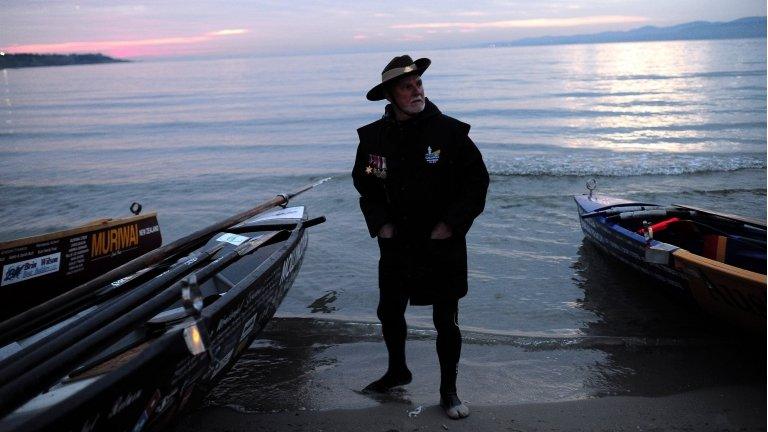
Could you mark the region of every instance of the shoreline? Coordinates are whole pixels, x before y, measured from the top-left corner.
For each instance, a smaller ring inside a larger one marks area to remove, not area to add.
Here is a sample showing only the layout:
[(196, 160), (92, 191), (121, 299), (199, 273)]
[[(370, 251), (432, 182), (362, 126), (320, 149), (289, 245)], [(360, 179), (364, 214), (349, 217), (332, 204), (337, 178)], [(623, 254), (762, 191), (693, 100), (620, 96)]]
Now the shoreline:
[(110, 57), (99, 53), (77, 54), (78, 53), (66, 54), (43, 54), (21, 53), (5, 53), (0, 56), (0, 70), (7, 69), (15, 69), (39, 67), (68, 66), (119, 63), (126, 63), (131, 62), (128, 60)]
[(766, 393), (757, 388), (737, 386), (712, 388), (660, 397), (615, 396), (560, 402), (520, 404), (514, 405), (470, 405), (471, 415), (464, 420), (449, 420), (437, 405), (422, 405), (419, 414), (419, 406), (404, 403), (386, 402), (371, 408), (320, 411), (296, 410), (274, 413), (243, 413), (227, 408), (202, 408), (187, 415), (174, 427), (176, 432), (219, 431), (389, 431), (576, 431), (655, 431), (666, 430), (704, 431), (766, 431)]
[(361, 393), (361, 389), (386, 368), (386, 352), (377, 325), (291, 318), (275, 318), (198, 408), (180, 417), (175, 432), (219, 431), (464, 431), (611, 431), (684, 430), (688, 431), (765, 430), (766, 408), (765, 353), (745, 350), (746, 346), (714, 337), (709, 344), (697, 339), (674, 341), (668, 345), (652, 339), (640, 344), (624, 340), (599, 340), (582, 344), (569, 341), (552, 344), (538, 338), (468, 337), (464, 340), (458, 380), (459, 395), (472, 411), (468, 419), (456, 421), (448, 419), (438, 405), (439, 368), (434, 350), (434, 334), (412, 329), (406, 347), (409, 366), (414, 374), (414, 382), (383, 395)]

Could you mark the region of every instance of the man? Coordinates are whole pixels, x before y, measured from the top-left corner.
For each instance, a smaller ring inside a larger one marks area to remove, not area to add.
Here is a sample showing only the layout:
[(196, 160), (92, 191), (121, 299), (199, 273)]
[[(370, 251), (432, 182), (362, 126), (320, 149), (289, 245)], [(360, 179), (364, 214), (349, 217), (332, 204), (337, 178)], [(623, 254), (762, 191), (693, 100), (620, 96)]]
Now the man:
[(367, 93), (367, 100), (389, 100), (383, 118), (359, 129), (360, 142), (352, 175), (355, 187), (360, 193), (360, 205), (371, 237), (377, 237), (380, 249), (379, 272), (379, 303), (377, 311), (389, 357), (388, 368), (383, 376), (366, 387), (366, 391), (385, 392), (394, 387), (411, 383), (412, 376), (405, 359), (406, 324), (404, 314), (409, 300), (412, 305), (433, 305), (433, 319), (437, 334), (437, 350), (440, 367), (440, 398), (447, 415), (454, 419), (466, 417), (470, 411), (458, 398), (456, 384), (462, 337), (458, 326), (458, 300), (467, 294), (467, 265), (465, 236), (475, 218), (483, 211), (489, 178), (480, 153), (468, 135), (470, 126), (443, 114), (425, 96), (421, 77), (432, 62), (424, 57), (415, 61), (406, 55), (392, 59), (383, 71), (381, 81)]

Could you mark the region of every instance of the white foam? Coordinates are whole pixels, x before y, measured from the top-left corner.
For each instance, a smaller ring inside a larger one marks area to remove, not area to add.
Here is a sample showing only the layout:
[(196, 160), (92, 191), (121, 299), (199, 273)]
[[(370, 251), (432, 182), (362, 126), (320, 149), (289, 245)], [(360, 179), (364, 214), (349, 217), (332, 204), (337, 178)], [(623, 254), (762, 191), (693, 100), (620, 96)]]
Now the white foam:
[(711, 172), (726, 172), (744, 169), (766, 169), (765, 159), (754, 155), (737, 155), (733, 156), (719, 155), (659, 155), (645, 154), (605, 154), (597, 158), (586, 154), (566, 155), (528, 155), (502, 159), (494, 158), (487, 160), (489, 171), (492, 175), (513, 176), (614, 176), (619, 177), (649, 175), (678, 175)]

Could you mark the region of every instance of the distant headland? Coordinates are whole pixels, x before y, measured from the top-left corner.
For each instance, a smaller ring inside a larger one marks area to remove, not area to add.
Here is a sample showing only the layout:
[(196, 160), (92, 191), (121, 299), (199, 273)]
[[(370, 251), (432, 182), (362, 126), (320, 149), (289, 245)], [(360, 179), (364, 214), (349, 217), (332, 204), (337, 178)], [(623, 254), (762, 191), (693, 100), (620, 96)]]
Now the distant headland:
[(55, 66), (62, 66), (92, 64), (108, 63), (127, 62), (129, 60), (117, 59), (101, 54), (30, 54), (22, 53), (18, 54), (0, 53), (0, 69), (32, 67)]
[(708, 22), (700, 21), (687, 23), (669, 27), (663, 27), (647, 26), (626, 31), (605, 32), (601, 33), (565, 36), (549, 36), (521, 39), (513, 41), (492, 43), (480, 45), (486, 47), (527, 46), (573, 44), (609, 43), (684, 40), (699, 40), (753, 38), (766, 38), (766, 16), (743, 18), (728, 22)]

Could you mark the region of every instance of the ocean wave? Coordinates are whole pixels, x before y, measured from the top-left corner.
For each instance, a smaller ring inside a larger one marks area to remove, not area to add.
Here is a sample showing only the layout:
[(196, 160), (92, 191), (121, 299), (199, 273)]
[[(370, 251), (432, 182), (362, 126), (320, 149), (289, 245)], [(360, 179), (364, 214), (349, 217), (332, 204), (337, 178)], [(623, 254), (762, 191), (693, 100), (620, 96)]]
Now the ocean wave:
[(604, 155), (598, 158), (587, 155), (547, 156), (523, 156), (506, 159), (488, 158), (489, 174), (501, 176), (598, 176), (623, 177), (649, 175), (682, 175), (713, 172), (729, 172), (746, 169), (766, 169), (765, 155), (748, 155), (730, 156), (708, 155), (665, 155), (661, 157), (651, 154), (617, 154), (615, 155)]
[(711, 189), (691, 191), (681, 191), (677, 193), (681, 196), (687, 196), (685, 195), (698, 196), (703, 192), (710, 195), (721, 196), (726, 197), (731, 196), (735, 194), (752, 194), (765, 196), (766, 191), (766, 187), (758, 188), (751, 188), (733, 188)]
[(701, 132), (717, 132), (737, 130), (742, 132), (748, 130), (765, 130), (766, 126), (766, 121), (755, 121), (751, 122), (745, 122), (721, 123), (717, 122), (694, 124), (666, 124), (654, 126), (649, 125), (629, 126), (589, 127), (562, 127), (569, 133), (602, 134), (619, 133), (632, 133), (644, 131), (686, 132), (694, 131)]
[[(745, 85), (743, 86), (739, 86), (731, 87), (730, 90), (749, 91), (753, 91), (762, 92), (764, 97), (764, 95), (766, 91), (766, 86), (764, 85)], [(756, 95), (759, 96), (761, 95)]]
[[(607, 98), (628, 97), (632, 96), (637, 97), (662, 96), (667, 95), (678, 95), (673, 91), (645, 90), (635, 92), (627, 91), (623, 92), (607, 91), (580, 91), (556, 93), (541, 93), (535, 96), (539, 98), (584, 98), (588, 99), (597, 98)], [(765, 97), (766, 86), (762, 85), (739, 85), (725, 88), (726, 90), (758, 92), (757, 96)]]
[(717, 78), (762, 76), (766, 75), (766, 69), (757, 69), (753, 70), (742, 70), (722, 71), (700, 72), (663, 75), (659, 74), (637, 74), (619, 75), (611, 77), (607, 76), (598, 77), (600, 79), (613, 79), (621, 81), (630, 80), (655, 80), (678, 79), (703, 78)]
[(626, 91), (622, 92), (615, 92), (607, 91), (603, 92), (591, 91), (580, 91), (560, 93), (555, 93), (550, 95), (543, 93), (539, 96), (548, 97), (557, 97), (580, 98), (592, 98), (615, 97), (638, 96), (643, 96), (667, 94), (671, 94), (673, 92), (655, 91), (649, 91), (635, 92)]
[[(721, 345), (728, 345), (736, 343), (731, 339), (715, 336), (700, 336), (658, 337), (622, 335), (609, 335), (587, 334), (581, 329), (558, 329), (538, 331), (505, 330), (471, 326), (464, 324), (462, 328), (462, 337), (465, 343), (473, 345), (492, 346), (511, 346), (540, 351), (567, 349), (600, 349), (614, 346), (633, 347), (657, 346), (678, 347), (687, 347)], [(338, 341), (343, 340), (347, 342), (370, 341), (378, 339), (380, 325), (378, 320), (340, 315), (325, 315), (321, 318), (308, 314), (300, 315), (282, 313), (272, 319), (279, 325), (273, 326), (284, 332), (293, 328), (300, 328), (305, 335), (310, 333), (314, 340), (332, 336)], [(436, 334), (431, 320), (412, 317), (409, 320), (408, 338), (414, 340), (429, 340), (435, 338)], [(269, 333), (262, 335), (268, 340)]]
[[(506, 120), (513, 119), (559, 119), (582, 118), (605, 118), (628, 117), (638, 117), (645, 118), (651, 115), (656, 115), (651, 111), (635, 111), (600, 109), (568, 109), (552, 108), (548, 109), (520, 108), (509, 109), (501, 108), (492, 109), (480, 108), (482, 109), (464, 110), (458, 110), (454, 112), (459, 118), (484, 118), (495, 117), (502, 118)], [(689, 116), (698, 113), (694, 110), (677, 110), (672, 113), (677, 116)], [(661, 107), (672, 106), (671, 104), (657, 104), (649, 106), (657, 106)], [(749, 113), (753, 113), (755, 110), (742, 110), (741, 112)], [(725, 112), (739, 112), (732, 109)], [(612, 105), (616, 107), (622, 107), (619, 105)], [(611, 106), (606, 103), (605, 106)]]

